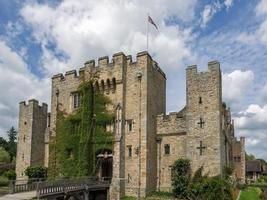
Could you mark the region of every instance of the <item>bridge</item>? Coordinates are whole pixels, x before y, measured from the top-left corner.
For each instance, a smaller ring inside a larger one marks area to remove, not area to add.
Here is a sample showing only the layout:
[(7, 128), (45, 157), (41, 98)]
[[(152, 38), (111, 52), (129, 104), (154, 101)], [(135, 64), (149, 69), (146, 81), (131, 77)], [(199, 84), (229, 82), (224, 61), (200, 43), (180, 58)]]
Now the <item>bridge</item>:
[[(34, 182), (28, 181), (27, 183), (15, 184), (12, 185), (12, 191), (14, 198), (12, 198), (12, 194), (7, 195), (1, 198), (0, 199), (19, 199), (20, 193), (22, 196), (28, 195), (27, 198), (29, 198), (29, 194), (33, 198), (53, 200), (106, 200), (107, 198), (110, 185), (110, 178), (88, 177), (87, 178), (71, 179), (50, 180), (44, 181), (32, 181)], [(20, 198), (23, 199), (23, 197)]]

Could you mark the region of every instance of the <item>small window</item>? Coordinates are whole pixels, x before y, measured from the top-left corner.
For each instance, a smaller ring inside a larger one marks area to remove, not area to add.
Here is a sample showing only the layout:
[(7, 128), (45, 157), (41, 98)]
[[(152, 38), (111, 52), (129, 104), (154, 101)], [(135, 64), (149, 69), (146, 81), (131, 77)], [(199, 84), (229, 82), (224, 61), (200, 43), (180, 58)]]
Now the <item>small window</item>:
[(127, 120), (128, 131), (130, 132), (133, 131), (133, 120)]
[(22, 159), (24, 162), (24, 154), (22, 154)]
[(73, 150), (69, 148), (67, 149), (66, 150), (66, 154), (68, 159), (72, 159), (73, 157)]
[(26, 140), (26, 136), (24, 134), (23, 138), (23, 142), (27, 141)]
[(81, 95), (78, 93), (74, 93), (73, 96), (73, 107), (74, 109), (79, 107), (81, 103)]
[(132, 157), (132, 146), (128, 146), (128, 157)]
[(27, 122), (25, 120), (24, 125), (27, 125)]
[(199, 97), (199, 104), (202, 104), (202, 97)]
[(241, 160), (240, 156), (236, 156), (235, 158), (234, 156), (234, 162), (241, 162)]
[(170, 153), (170, 145), (169, 144), (165, 144), (164, 147), (164, 151), (165, 155), (169, 155)]

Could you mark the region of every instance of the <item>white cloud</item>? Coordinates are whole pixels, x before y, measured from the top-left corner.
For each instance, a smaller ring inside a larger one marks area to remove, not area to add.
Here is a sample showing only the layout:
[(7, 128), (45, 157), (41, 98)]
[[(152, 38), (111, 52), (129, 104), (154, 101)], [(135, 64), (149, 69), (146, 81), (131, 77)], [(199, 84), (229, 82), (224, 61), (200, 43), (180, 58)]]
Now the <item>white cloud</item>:
[(0, 40), (0, 92), (1, 96), (0, 103), (0, 134), (2, 134), (12, 126), (17, 127), (17, 123), (19, 102), (31, 98), (37, 98), (47, 102), (50, 95), (49, 90), (50, 79), (41, 80), (37, 79), (34, 75), (31, 74), (22, 58), (15, 52), (11, 48), (7, 46), (5, 42)]
[[(150, 53), (162, 62), (161, 65), (178, 67), (183, 59), (189, 57), (191, 53), (186, 44), (191, 38), (190, 29), (180, 30), (178, 26), (165, 26), (165, 20), (169, 17), (174, 16), (186, 21), (191, 19), (194, 15), (194, 8), (197, 0), (181, 1), (183, 0), (166, 2), (162, 0), (152, 1), (143, 1), (139, 0), (133, 1), (118, 1), (118, 2), (102, 0), (103, 1), (77, 1), (71, 0), (64, 1), (54, 8), (47, 5), (35, 3), (26, 5), (20, 12), (26, 22), (33, 28), (33, 34), (37, 41), (42, 44), (42, 48), (44, 53), (42, 61), (45, 68), (49, 74), (60, 72), (80, 65), (88, 59), (97, 58), (106, 54), (109, 55), (119, 51), (123, 51), (128, 54), (135, 54), (140, 51), (146, 49), (146, 32), (147, 14), (148, 10), (159, 27), (159, 31), (155, 31), (151, 26), (150, 33)], [(68, 58), (61, 60), (57, 58), (54, 51), (64, 54)], [(56, 48), (52, 51), (48, 46), (51, 42)], [(169, 59), (169, 55), (173, 55), (173, 59)], [(168, 48), (168, 54), (165, 53)]]
[(224, 3), (224, 4), (228, 10), (233, 4), (233, 1), (235, 0), (225, 0)]
[(267, 14), (267, 1), (265, 0), (261, 0), (256, 7), (256, 9), (255, 10), (257, 15), (262, 15)]
[(230, 104), (234, 103), (238, 103), (242, 100), (245, 95), (248, 88), (251, 84), (254, 78), (254, 74), (253, 72), (249, 70), (247, 71), (235, 70), (234, 72), (228, 73), (223, 74), (222, 78), (223, 86), (223, 98), (226, 102)]
[(201, 19), (200, 26), (203, 28), (205, 28), (208, 23), (216, 13), (220, 11), (225, 7), (226, 7), (227, 11), (233, 4), (233, 0), (226, 0), (222, 3), (218, 2), (220, 1), (215, 1), (211, 4), (207, 4), (204, 8), (204, 9), (201, 14)]
[(251, 104), (243, 111), (239, 113), (234, 117), (235, 123), (235, 132), (236, 132), (238, 136), (242, 136), (246, 137), (246, 151), (255, 155), (259, 158), (263, 158), (267, 160), (267, 154), (266, 156), (267, 147), (266, 142), (267, 144), (267, 104), (263, 106), (262, 106), (255, 104)]
[(267, 45), (267, 1), (265, 0), (261, 0), (257, 5), (255, 9), (255, 12), (258, 17), (261, 21), (261, 22), (257, 28), (252, 32), (254, 33), (247, 33), (245, 32), (240, 34), (240, 35), (238, 38), (238, 40), (244, 43), (251, 44), (260, 44)]
[(235, 123), (237, 128), (242, 129), (266, 129), (267, 127), (267, 105), (262, 106), (255, 104), (251, 104), (253, 105), (249, 105), (247, 109), (245, 111), (241, 112), (238, 114), (239, 116), (235, 118)]

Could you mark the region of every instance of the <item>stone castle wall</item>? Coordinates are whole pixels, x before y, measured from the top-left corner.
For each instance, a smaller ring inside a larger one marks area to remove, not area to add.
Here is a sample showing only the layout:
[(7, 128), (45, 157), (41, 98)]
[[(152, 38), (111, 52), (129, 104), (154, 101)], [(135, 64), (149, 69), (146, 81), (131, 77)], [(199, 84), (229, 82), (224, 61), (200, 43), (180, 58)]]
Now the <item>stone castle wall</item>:
[[(187, 158), (191, 160), (192, 168), (193, 172), (203, 165), (204, 168), (204, 173), (209, 173), (209, 175), (217, 175), (222, 173), (222, 155), (221, 148), (222, 150), (221, 142), (222, 144), (221, 121), (222, 123), (221, 114), (222, 98), (221, 75), (220, 66), (218, 62), (208, 62), (208, 71), (204, 72), (197, 72), (197, 66), (192, 66), (188, 67), (186, 73), (186, 108), (187, 112), (186, 116), (187, 138), (186, 150)], [(201, 153), (201, 142), (203, 147)], [(201, 128), (201, 119), (203, 123)]]
[(16, 171), (17, 179), (20, 180), (27, 179), (27, 176), (25, 174), (25, 169), (30, 166), (35, 165), (44, 165), (44, 158), (45, 160), (44, 153), (44, 139), (45, 135), (44, 135), (47, 125), (47, 104), (42, 103), (42, 107), (38, 105), (38, 101), (33, 99), (29, 101), (28, 105), (24, 102), (20, 103), (19, 115), (18, 146), (17, 144)]
[(232, 145), (233, 153), (233, 158), (234, 168), (234, 172), (236, 179), (242, 183), (245, 183), (245, 138), (243, 137), (241, 137), (239, 141), (235, 138), (234, 137)]
[[(52, 78), (51, 119), (51, 135), (55, 136), (55, 127), (57, 107), (68, 115), (75, 110), (73, 107), (73, 95), (77, 90), (82, 80), (89, 80), (93, 74), (97, 74), (97, 80), (95, 84), (111, 101), (113, 106), (110, 110), (115, 110), (119, 103), (122, 107), (122, 121), (120, 142), (115, 144), (114, 151), (114, 167), (113, 175), (119, 179), (128, 181), (120, 181), (120, 191), (124, 194), (124, 188), (127, 195), (139, 195), (144, 196), (149, 191), (155, 189), (156, 185), (156, 141), (156, 124), (154, 119), (157, 114), (165, 112), (165, 100), (166, 94), (165, 75), (158, 66), (146, 52), (137, 54), (136, 62), (132, 62), (132, 56), (126, 56), (122, 53), (114, 54), (111, 64), (107, 56), (99, 59), (97, 67), (94, 61), (89, 61), (85, 63), (85, 67), (79, 70), (79, 75), (74, 71), (69, 71), (63, 76), (62, 74), (56, 75)], [(129, 147), (132, 147), (132, 156), (128, 158)], [(132, 130), (128, 131), (129, 122), (132, 122)], [(158, 99), (158, 101), (152, 101), (152, 99)], [(148, 163), (154, 163), (149, 166)]]
[[(185, 109), (184, 109), (178, 113), (173, 112), (168, 115), (161, 114), (157, 116), (157, 160), (158, 164), (157, 175), (157, 190), (164, 191), (171, 191), (171, 167), (175, 161), (179, 158), (185, 158), (186, 154), (185, 150), (186, 148), (186, 126)], [(165, 153), (165, 145), (169, 145), (170, 149), (169, 155)]]
[[(46, 166), (52, 167), (56, 164), (50, 160), (52, 152), (49, 148), (49, 144), (55, 136), (57, 110), (63, 111), (66, 116), (74, 112), (74, 97), (77, 93), (79, 85), (85, 80), (90, 80), (95, 75), (94, 88), (108, 97), (112, 102), (108, 107), (116, 116), (114, 135), (115, 135), (113, 153), (113, 174), (110, 192), (110, 199), (119, 199), (123, 196), (145, 196), (149, 191), (158, 190), (171, 191), (171, 165), (179, 158), (190, 158), (193, 171), (203, 166), (204, 172), (213, 175), (221, 174), (224, 166), (229, 166), (233, 159), (232, 152), (237, 152), (236, 148), (240, 149), (241, 161), (240, 176), (243, 176), (244, 164), (244, 140), (241, 140), (242, 145), (231, 143), (234, 136), (234, 127), (231, 117), (230, 111), (222, 101), (221, 74), (219, 62), (209, 62), (207, 72), (198, 72), (196, 66), (188, 67), (186, 73), (186, 106), (179, 112), (166, 115), (166, 76), (147, 52), (142, 52), (137, 54), (135, 63), (130, 56), (126, 56), (122, 53), (114, 54), (111, 60), (106, 56), (99, 58), (97, 65), (94, 60), (87, 61), (77, 74), (76, 69), (59, 75), (52, 76), (51, 114), (47, 114), (47, 106), (40, 107), (36, 101), (30, 101), (28, 105), (20, 104), (19, 136), (17, 162), (17, 174), (21, 174), (25, 167), (37, 162), (37, 158)], [(31, 139), (25, 141), (21, 139), (24, 134)], [(165, 145), (169, 145), (169, 153), (166, 153)], [(33, 148), (39, 148), (39, 152), (32, 151)], [(22, 152), (27, 156), (22, 160)], [(200, 149), (202, 141), (202, 152)], [(48, 128), (46, 126), (48, 119)]]

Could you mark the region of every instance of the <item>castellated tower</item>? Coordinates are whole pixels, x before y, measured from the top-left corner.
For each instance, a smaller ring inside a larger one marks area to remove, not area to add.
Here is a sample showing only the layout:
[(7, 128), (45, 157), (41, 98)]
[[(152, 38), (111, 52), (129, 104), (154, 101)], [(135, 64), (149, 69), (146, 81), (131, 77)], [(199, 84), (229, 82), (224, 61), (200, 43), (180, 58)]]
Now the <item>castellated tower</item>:
[(47, 104), (43, 103), (40, 107), (37, 100), (31, 99), (33, 100), (29, 100), (28, 105), (24, 102), (20, 102), (19, 113), (19, 130), (17, 150), (16, 165), (16, 170), (17, 180), (24, 180), (28, 178), (25, 174), (25, 169), (29, 166), (35, 165), (39, 165), (43, 166), (44, 164), (44, 135), (47, 125)]
[(186, 73), (186, 123), (187, 131), (186, 152), (187, 158), (191, 160), (192, 164), (192, 170), (195, 171), (203, 165), (205, 173), (209, 173), (210, 176), (215, 175), (222, 174), (224, 158), (223, 151), (224, 147), (223, 147), (222, 123), (222, 93), (220, 64), (215, 61), (208, 63), (208, 71), (204, 72), (197, 72), (197, 66), (191, 66), (187, 68)]
[[(112, 150), (113, 158), (113, 167), (112, 182), (110, 190), (110, 199), (120, 199), (121, 196), (145, 196), (148, 192), (156, 189), (157, 169), (156, 130), (156, 124), (155, 117), (161, 113), (165, 113), (166, 89), (166, 79), (165, 75), (156, 63), (147, 52), (142, 52), (137, 54), (136, 59), (134, 63), (131, 56), (126, 56), (122, 53), (118, 53), (114, 54), (111, 62), (107, 56), (99, 58), (97, 65), (94, 60), (87, 61), (79, 71), (79, 76), (75, 70), (67, 72), (64, 77), (61, 73), (52, 77), (51, 121), (50, 129), (51, 133), (50, 141), (56, 134), (55, 129), (56, 123), (57, 109), (63, 111), (68, 114), (72, 113), (77, 105), (77, 93), (78, 87), (83, 80), (90, 80), (91, 74), (96, 74), (98, 78), (94, 85), (96, 90), (107, 96), (112, 102), (111, 110), (115, 111), (116, 115), (115, 134), (114, 146)], [(49, 167), (54, 167), (55, 163), (49, 159)], [(49, 152), (49, 146), (45, 147)], [(52, 152), (50, 151), (50, 158)]]

